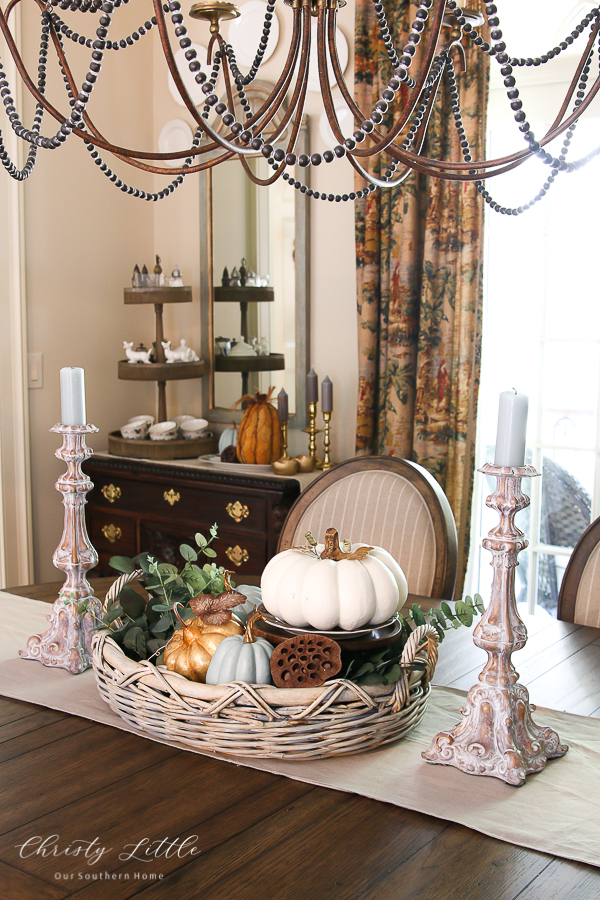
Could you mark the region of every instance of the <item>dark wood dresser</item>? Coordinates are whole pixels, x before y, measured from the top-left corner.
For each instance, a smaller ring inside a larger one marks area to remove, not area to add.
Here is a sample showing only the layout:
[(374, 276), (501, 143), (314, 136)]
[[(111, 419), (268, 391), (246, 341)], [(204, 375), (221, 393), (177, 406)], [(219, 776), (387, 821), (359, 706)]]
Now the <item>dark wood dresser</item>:
[(86, 518), (90, 538), (99, 555), (99, 564), (93, 575), (115, 575), (107, 563), (113, 555), (133, 556), (145, 550), (162, 561), (183, 565), (178, 546), (185, 542), (195, 546), (194, 536), (197, 531), (207, 536), (210, 525), (218, 524), (218, 538), (212, 545), (217, 554), (215, 562), (235, 571), (239, 582), (241, 576), (259, 576), (268, 560), (275, 554), (280, 531), (288, 511), (300, 493), (300, 484), (294, 479), (284, 479), (172, 462), (166, 464), (99, 454), (87, 461), (83, 467), (95, 485), (88, 495)]

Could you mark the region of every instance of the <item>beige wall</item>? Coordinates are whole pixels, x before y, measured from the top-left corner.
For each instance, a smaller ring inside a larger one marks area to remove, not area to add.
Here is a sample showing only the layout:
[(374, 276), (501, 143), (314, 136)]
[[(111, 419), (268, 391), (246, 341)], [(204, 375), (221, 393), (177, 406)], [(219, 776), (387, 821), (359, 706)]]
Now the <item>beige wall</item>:
[[(98, 449), (106, 448), (106, 435), (136, 413), (155, 411), (155, 386), (117, 380), (117, 366), (123, 339), (150, 343), (154, 333), (153, 310), (123, 304), (123, 287), (128, 284), (134, 262), (151, 266), (155, 252), (160, 254), (167, 275), (177, 262), (193, 292), (193, 303), (165, 309), (165, 333), (176, 345), (183, 336), (196, 348), (200, 341), (199, 276), (199, 181), (192, 176), (168, 199), (153, 204), (126, 196), (105, 180), (79, 141), (72, 137), (57, 152), (42, 152), (32, 177), (24, 186), (26, 285), (29, 352), (44, 354), (44, 388), (29, 391), (35, 580), (53, 580), (57, 574), (50, 561), (61, 534), (62, 507), (53, 485), (63, 466), (54, 456), (57, 440), (48, 430), (60, 417), (58, 370), (65, 365), (82, 365), (86, 371), (88, 419), (101, 429), (89, 444)], [(353, 205), (316, 201), (311, 204), (311, 242), (312, 362), (321, 380), (327, 373), (334, 383), (335, 407), (332, 436), (333, 458), (339, 460), (353, 455), (357, 376)], [(193, 122), (187, 111), (175, 103), (168, 90), (165, 65), (155, 33), (124, 52), (109, 54), (88, 109), (99, 128), (110, 138), (128, 146), (155, 147), (162, 126), (173, 117)], [(313, 188), (340, 194), (353, 188), (351, 168), (344, 163), (321, 167), (313, 173)], [(203, 413), (198, 382), (179, 383), (168, 387), (169, 414)], [(290, 10), (280, 6), (280, 48), (269, 63), (262, 78), (274, 81), (290, 36)], [(140, 23), (141, 11), (134, 5), (119, 10), (114, 20), (114, 36), (127, 33)], [(317, 94), (308, 94), (307, 110), (311, 118), (311, 151), (324, 149), (317, 129), (321, 107)], [(130, 183), (144, 188), (165, 183), (116, 161), (113, 168)], [(49, 81), (48, 94), (62, 110), (66, 108), (61, 80), (57, 76)], [(349, 3), (340, 16), (340, 26), (352, 46), (353, 4)], [(67, 42), (80, 78), (89, 52)], [(191, 39), (206, 44), (208, 27), (195, 21), (190, 26)], [(36, 34), (35, 6), (25, 7), (25, 34)], [(25, 46), (26, 58), (35, 72), (36, 38)], [(305, 450), (306, 435), (291, 434), (291, 450)], [(92, 26), (92, 17), (76, 16), (72, 27)], [(45, 119), (44, 134), (52, 133), (50, 119)]]

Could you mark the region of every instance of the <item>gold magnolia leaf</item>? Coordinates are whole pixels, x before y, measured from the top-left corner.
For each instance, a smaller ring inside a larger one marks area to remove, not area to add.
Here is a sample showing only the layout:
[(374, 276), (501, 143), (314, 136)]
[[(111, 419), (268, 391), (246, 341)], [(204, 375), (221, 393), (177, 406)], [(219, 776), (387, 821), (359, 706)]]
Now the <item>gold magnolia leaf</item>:
[(364, 546), (366, 547), (361, 547), (354, 551), (350, 553), (342, 553), (338, 559), (361, 560), (365, 558), (368, 554), (368, 553), (374, 549), (373, 547), (368, 547)]

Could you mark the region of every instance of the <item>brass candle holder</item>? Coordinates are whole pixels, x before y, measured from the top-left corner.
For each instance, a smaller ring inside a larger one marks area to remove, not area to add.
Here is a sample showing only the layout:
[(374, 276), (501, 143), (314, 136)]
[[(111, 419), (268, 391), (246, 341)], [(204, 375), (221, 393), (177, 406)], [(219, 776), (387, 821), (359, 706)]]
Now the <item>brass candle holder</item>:
[(98, 563), (98, 555), (88, 539), (84, 515), (85, 497), (94, 485), (82, 471), (80, 465), (94, 453), (85, 443), (85, 435), (99, 431), (94, 425), (77, 426), (57, 424), (50, 430), (63, 436), (63, 446), (54, 453), (67, 464), (67, 472), (56, 482), (56, 489), (63, 495), (64, 523), (62, 538), (53, 556), (54, 566), (66, 573), (65, 582), (48, 618), (50, 626), (44, 634), (30, 637), (24, 650), (20, 651), (20, 656), (26, 659), (35, 659), (48, 666), (64, 668), (73, 674), (79, 674), (92, 665), (92, 638), (96, 624), (102, 615), (102, 604), (94, 595), (85, 573)]
[(288, 453), (288, 423), (288, 421), (281, 422), (281, 428), (282, 442), (283, 452), (280, 458), (285, 460), (291, 459)]
[(514, 523), (515, 514), (528, 506), (531, 500), (521, 492), (521, 479), (539, 475), (532, 466), (504, 467), (486, 464), (479, 471), (496, 477), (496, 490), (486, 500), (486, 506), (499, 511), (500, 524), (489, 532), (481, 544), (492, 553), (493, 578), (490, 602), (473, 635), (474, 644), (487, 651), (488, 661), (479, 676), (479, 683), (471, 688), (462, 712), (464, 719), (450, 731), (438, 733), (423, 756), (428, 762), (453, 766), (468, 774), (494, 776), (516, 787), (524, 784), (527, 776), (544, 768), (548, 759), (562, 757), (568, 749), (552, 729), (535, 725), (531, 715), (535, 708), (530, 702), (527, 689), (518, 682), (518, 677), (511, 660), (512, 653), (523, 648), (527, 640), (527, 631), (517, 612), (515, 593), (515, 574), (518, 553), (528, 546), (528, 541)]
[(322, 432), (322, 429), (317, 429), (316, 425), (317, 407), (317, 402), (312, 402), (308, 404), (309, 420), (309, 427), (302, 430), (309, 435), (309, 457), (313, 459), (317, 468), (322, 468), (323, 464), (323, 461), (317, 457), (316, 446), (316, 436)]
[(330, 429), (331, 411), (323, 411), (324, 429), (324, 455), (322, 467), (323, 471), (328, 471), (333, 465), (330, 458)]

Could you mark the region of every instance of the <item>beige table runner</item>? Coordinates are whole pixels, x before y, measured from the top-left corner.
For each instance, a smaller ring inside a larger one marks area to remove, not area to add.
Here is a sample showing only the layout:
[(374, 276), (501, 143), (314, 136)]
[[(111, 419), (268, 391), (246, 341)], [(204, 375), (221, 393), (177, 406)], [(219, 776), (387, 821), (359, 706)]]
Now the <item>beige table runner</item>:
[[(522, 788), (513, 788), (494, 778), (468, 776), (451, 767), (433, 766), (422, 761), (421, 753), (439, 730), (450, 728), (461, 719), (459, 711), (465, 696), (464, 692), (434, 686), (423, 721), (408, 737), (396, 744), (361, 755), (315, 761), (250, 760), (214, 755), (221, 759), (325, 787), (352, 792), (465, 825), (490, 836), (536, 850), (600, 866), (600, 720), (566, 714), (539, 708), (535, 714), (535, 722), (553, 727), (571, 748), (564, 759), (550, 761), (545, 771), (529, 778)], [(18, 649), (25, 646), (28, 636), (45, 631), (49, 605), (0, 592), (0, 613), (4, 627), (0, 637), (0, 694), (53, 708), (136, 733), (140, 733), (117, 716), (98, 695), (92, 670), (76, 676), (18, 658)], [(150, 739), (176, 746), (180, 745), (148, 735)]]

